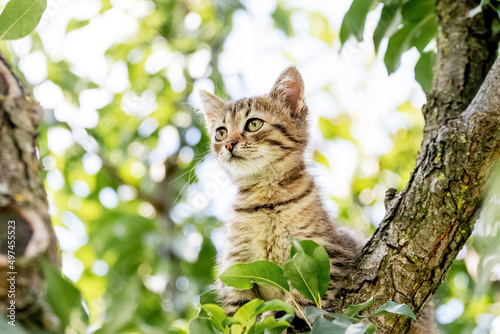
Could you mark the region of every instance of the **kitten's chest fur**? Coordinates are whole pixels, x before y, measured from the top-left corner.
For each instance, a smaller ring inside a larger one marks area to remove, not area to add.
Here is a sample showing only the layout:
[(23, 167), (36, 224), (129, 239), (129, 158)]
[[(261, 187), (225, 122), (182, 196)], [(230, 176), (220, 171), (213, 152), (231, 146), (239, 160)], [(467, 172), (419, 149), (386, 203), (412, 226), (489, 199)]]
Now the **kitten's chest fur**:
[(289, 260), (291, 247), (290, 236), (304, 239), (304, 232), (309, 231), (310, 214), (318, 211), (317, 205), (321, 206), (317, 199), (317, 192), (312, 180), (307, 179), (299, 184), (295, 184), (293, 191), (285, 187), (277, 185), (256, 186), (249, 188), (242, 188), (233, 206), (231, 217), (226, 225), (227, 241), (226, 254), (225, 258), (230, 263), (251, 262), (261, 260), (271, 261), (282, 266)]
[(276, 210), (264, 209), (260, 212), (256, 212), (252, 214), (243, 214), (235, 213), (228, 228), (228, 239), (238, 239), (239, 243), (231, 243), (229, 247), (240, 253), (240, 260), (251, 262), (259, 260), (265, 260), (277, 263), (278, 265), (283, 266), (287, 261), (287, 256), (290, 250), (290, 243), (289, 238), (292, 234), (292, 228), (288, 222), (294, 218), (293, 209)]
[[(247, 263), (262, 260), (272, 261), (282, 267), (289, 261), (291, 245), (290, 235), (299, 240), (312, 240), (319, 244), (324, 246), (337, 253), (341, 252), (344, 247), (342, 239), (334, 235), (335, 229), (321, 202), (317, 189), (311, 176), (307, 174), (302, 175), (294, 180), (285, 184), (278, 184), (245, 188), (241, 187), (237, 198), (232, 208), (232, 216), (226, 223), (227, 241), (221, 266), (223, 270), (236, 263)], [(266, 300), (283, 298), (282, 293), (277, 289), (258, 287), (258, 296)]]

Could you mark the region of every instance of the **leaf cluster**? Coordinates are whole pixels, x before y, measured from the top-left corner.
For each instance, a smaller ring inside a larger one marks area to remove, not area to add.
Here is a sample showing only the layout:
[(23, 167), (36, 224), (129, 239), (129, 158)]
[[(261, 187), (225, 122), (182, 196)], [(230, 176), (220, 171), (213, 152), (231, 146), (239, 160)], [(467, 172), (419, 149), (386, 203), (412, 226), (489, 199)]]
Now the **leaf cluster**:
[(384, 60), (389, 75), (393, 73), (400, 67), (402, 54), (408, 50), (414, 47), (420, 52), (420, 58), (415, 68), (415, 77), (426, 93), (430, 90), (432, 82), (432, 69), (435, 62), (435, 52), (431, 50), (427, 52), (426, 48), (437, 33), (437, 24), (434, 13), (435, 5), (435, 0), (354, 0), (350, 8), (344, 17), (340, 33), (342, 45), (353, 35), (358, 41), (363, 41), (366, 19), (369, 13), (381, 4), (383, 6), (379, 20), (373, 33), (373, 41), (375, 49), (379, 53), (379, 48), (384, 37), (389, 37), (387, 48), (385, 51)]
[[(291, 258), (282, 268), (276, 264), (268, 261), (258, 261), (246, 264), (237, 264), (230, 267), (219, 276), (220, 281), (227, 285), (240, 290), (253, 289), (257, 287), (270, 287), (282, 290), (289, 298), (295, 307), (278, 300), (264, 301), (260, 299), (253, 299), (242, 306), (232, 317), (227, 315), (217, 300), (216, 291), (212, 290), (200, 296), (200, 312), (198, 318), (191, 321), (189, 328), (191, 334), (203, 333), (226, 334), (236, 334), (280, 333), (291, 326), (291, 321), (295, 315), (295, 311), (299, 312), (299, 317), (306, 321), (312, 333), (331, 333), (335, 334), (352, 333), (374, 333), (376, 329), (375, 324), (361, 320), (389, 314), (404, 315), (416, 320), (415, 313), (405, 304), (399, 304), (389, 301), (374, 311), (366, 315), (359, 314), (373, 305), (373, 298), (361, 304), (348, 306), (343, 314), (327, 312), (322, 308), (321, 301), (328, 288), (330, 277), (330, 262), (325, 249), (321, 246), (310, 240), (299, 241), (292, 239)], [(302, 307), (297, 304), (296, 297), (297, 293), (312, 301), (316, 306), (305, 306), (305, 312)], [(268, 315), (258, 322), (259, 316), (270, 311), (281, 311), (286, 314), (276, 318)]]
[[(366, 21), (369, 13), (381, 5), (382, 7), (380, 17), (373, 32), (373, 41), (376, 52), (380, 51), (381, 42), (386, 36), (389, 40), (384, 55), (384, 61), (389, 74), (393, 73), (400, 67), (402, 54), (414, 47), (420, 52), (420, 57), (415, 67), (415, 78), (425, 92), (429, 92), (432, 85), (433, 69), (436, 59), (435, 49), (429, 47), (430, 42), (435, 38), (437, 31), (437, 23), (435, 13), (436, 0), (354, 0), (351, 5), (343, 20), (340, 32), (341, 43), (343, 44), (352, 36), (358, 41), (362, 41), (365, 33)], [(470, 10), (468, 16), (472, 17), (481, 13), (486, 8), (490, 8), (500, 16), (500, 9), (499, 2), (495, 0), (482, 0), (478, 6)], [(494, 32), (500, 31), (500, 20), (492, 20), (492, 28)]]

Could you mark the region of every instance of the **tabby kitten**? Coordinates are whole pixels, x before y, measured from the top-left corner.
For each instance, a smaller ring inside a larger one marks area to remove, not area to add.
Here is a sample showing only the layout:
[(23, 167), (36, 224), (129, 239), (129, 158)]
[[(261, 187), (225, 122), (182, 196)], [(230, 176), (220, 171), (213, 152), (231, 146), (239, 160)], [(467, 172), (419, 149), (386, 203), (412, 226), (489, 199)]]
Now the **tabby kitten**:
[[(325, 247), (330, 259), (331, 267), (329, 288), (321, 303), (326, 309), (340, 288), (338, 282), (349, 273), (361, 251), (364, 242), (351, 231), (339, 226), (332, 220), (322, 204), (320, 193), (312, 176), (307, 172), (304, 156), (309, 137), (308, 128), (308, 109), (304, 100), (304, 85), (300, 72), (293, 66), (283, 70), (268, 95), (242, 99), (235, 102), (226, 102), (206, 91), (200, 92), (207, 128), (212, 140), (211, 150), (221, 168), (225, 170), (239, 190), (229, 218), (225, 223), (227, 241), (219, 267), (219, 273), (234, 264), (265, 260), (274, 262), (282, 267), (290, 258), (290, 235), (299, 240), (312, 240)], [(265, 287), (257, 287), (252, 290), (237, 290), (218, 282), (218, 295), (228, 314), (234, 314), (239, 307), (255, 297), (265, 300), (279, 299), (292, 303), (280, 289)], [(293, 296), (301, 306), (310, 305), (310, 301), (294, 290)]]

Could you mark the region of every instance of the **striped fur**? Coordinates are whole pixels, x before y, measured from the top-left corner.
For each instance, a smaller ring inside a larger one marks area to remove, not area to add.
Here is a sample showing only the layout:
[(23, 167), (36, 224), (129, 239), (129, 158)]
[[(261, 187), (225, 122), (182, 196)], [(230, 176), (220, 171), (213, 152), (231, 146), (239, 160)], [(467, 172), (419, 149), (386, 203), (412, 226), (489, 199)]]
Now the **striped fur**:
[[(201, 93), (208, 132), (212, 138), (212, 152), (219, 164), (229, 175), (232, 181), (238, 188), (238, 195), (232, 206), (231, 216), (225, 223), (227, 241), (219, 267), (220, 273), (233, 264), (267, 260), (282, 266), (290, 259), (290, 235), (299, 240), (312, 240), (326, 248), (331, 264), (331, 280), (328, 291), (322, 302), (326, 307), (341, 287), (338, 282), (349, 273), (361, 251), (364, 242), (351, 231), (340, 226), (332, 220), (323, 206), (318, 189), (313, 178), (307, 171), (304, 156), (309, 137), (307, 120), (308, 110), (304, 100), (303, 84), (301, 76), (295, 67), (289, 67), (282, 73), (269, 94), (263, 96), (242, 99), (234, 102), (224, 102), (206, 91)], [(252, 290), (240, 291), (217, 282), (220, 300), (229, 314), (233, 314), (244, 303), (254, 298), (287, 300), (287, 296), (277, 289), (257, 287)], [(256, 132), (245, 131), (246, 122), (254, 117), (264, 121), (262, 128)], [(215, 131), (222, 127), (227, 128), (227, 137), (221, 141), (215, 141)], [(301, 306), (310, 305), (309, 301), (294, 290), (293, 295)], [(232, 152), (225, 147), (228, 141), (237, 142)]]

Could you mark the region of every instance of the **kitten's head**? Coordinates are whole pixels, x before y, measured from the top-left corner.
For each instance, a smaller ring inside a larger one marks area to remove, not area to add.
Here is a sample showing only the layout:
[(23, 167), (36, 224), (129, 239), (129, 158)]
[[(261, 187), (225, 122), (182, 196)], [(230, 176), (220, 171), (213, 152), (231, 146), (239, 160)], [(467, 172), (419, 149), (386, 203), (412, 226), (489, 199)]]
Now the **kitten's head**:
[(304, 99), (304, 86), (302, 78), (297, 69), (292, 66), (284, 70), (280, 75), (269, 93), (258, 97), (242, 99), (234, 102), (226, 102), (206, 91), (200, 91), (203, 109), (209, 134), (212, 139), (211, 148), (219, 163), (236, 180), (270, 176), (275, 178), (302, 164), (303, 153), (308, 141), (307, 108)]

